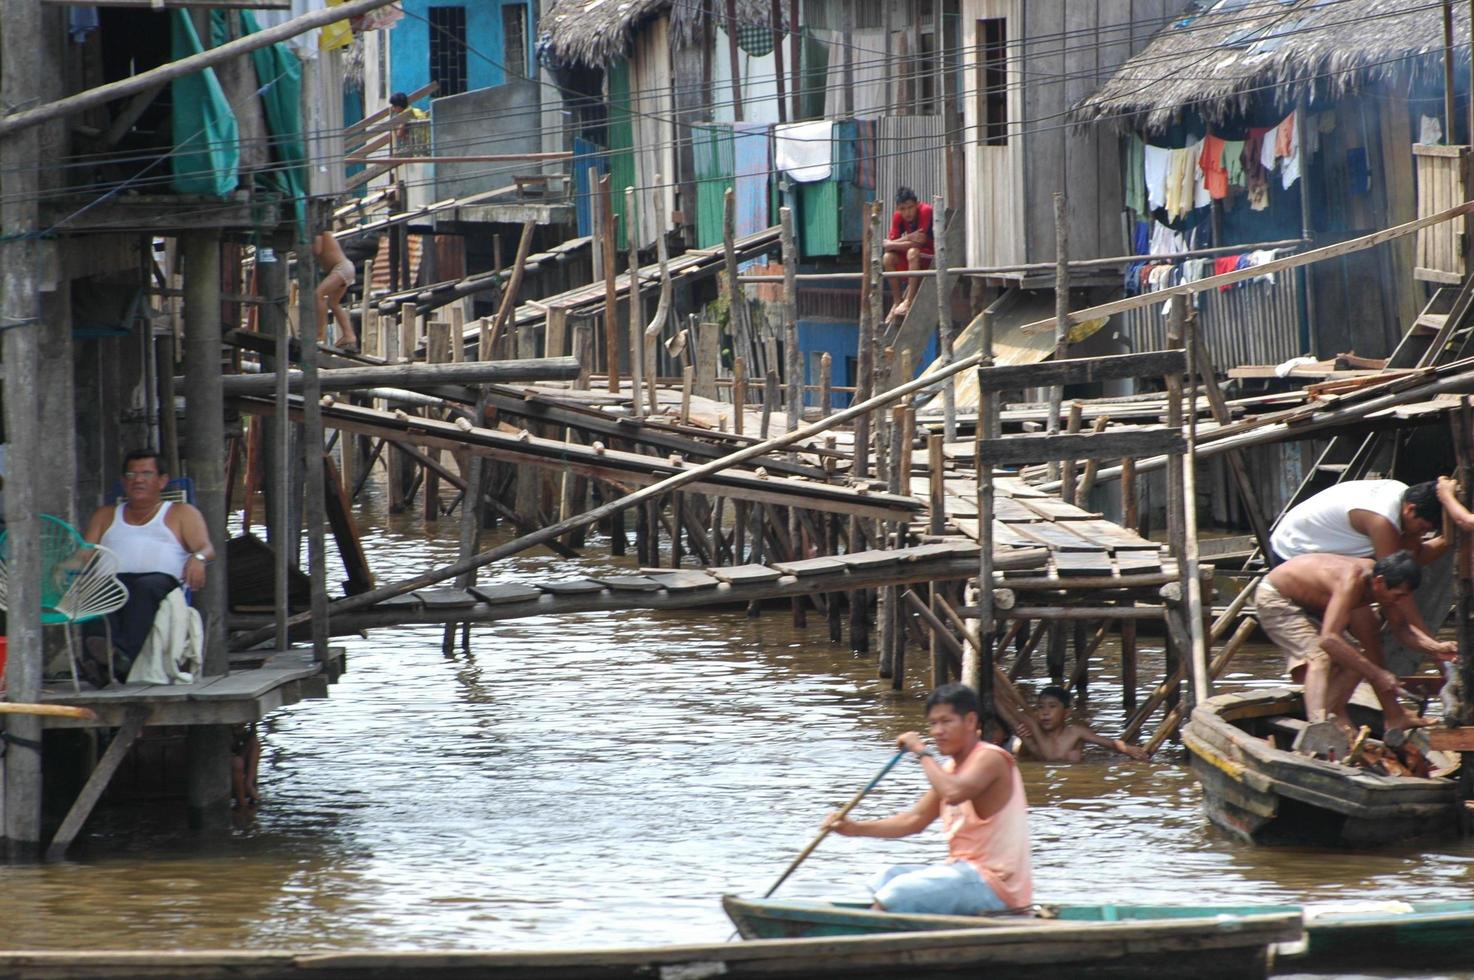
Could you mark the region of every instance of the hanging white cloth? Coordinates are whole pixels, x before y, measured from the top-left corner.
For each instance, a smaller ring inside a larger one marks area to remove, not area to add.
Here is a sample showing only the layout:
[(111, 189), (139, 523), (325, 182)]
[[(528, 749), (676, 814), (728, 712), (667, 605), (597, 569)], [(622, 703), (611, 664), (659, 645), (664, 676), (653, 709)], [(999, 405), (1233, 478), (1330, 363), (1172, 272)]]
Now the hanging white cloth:
[(832, 171), (833, 147), (833, 123), (826, 120), (812, 122), (785, 124), (774, 127), (775, 163), (778, 170), (795, 182), (806, 183), (828, 179)]
[(202, 662), (203, 638), (202, 622), (199, 613), (185, 602), (183, 589), (173, 589), (160, 603), (149, 633), (127, 676), (127, 683), (166, 685), (176, 683), (191, 683)]
[(1167, 198), (1167, 179), (1172, 150), (1168, 148), (1145, 145), (1144, 150), (1144, 176), (1148, 199), (1149, 210), (1165, 207)]

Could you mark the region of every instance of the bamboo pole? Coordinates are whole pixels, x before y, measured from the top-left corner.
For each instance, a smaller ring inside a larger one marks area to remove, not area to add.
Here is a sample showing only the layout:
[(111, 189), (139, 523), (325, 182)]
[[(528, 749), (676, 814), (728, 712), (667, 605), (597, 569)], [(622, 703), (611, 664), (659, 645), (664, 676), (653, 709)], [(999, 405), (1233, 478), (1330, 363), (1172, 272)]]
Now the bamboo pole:
[[(950, 364), (954, 358), (955, 331), (951, 313), (951, 280), (948, 273), (947, 235), (950, 229), (945, 196), (937, 193), (933, 198), (933, 217), (934, 231), (940, 215), (943, 227), (934, 233), (935, 247), (934, 259), (938, 322), (938, 348), (943, 365)], [(956, 441), (956, 387), (954, 382), (945, 385), (942, 389), (945, 439), (949, 441)], [(936, 36), (940, 42), (942, 32), (940, 18), (935, 25)], [(937, 58), (941, 58), (940, 43), (937, 44)], [(935, 0), (939, 10), (942, 0)]]
[[(607, 174), (599, 179), (599, 194), (601, 203), (600, 232), (602, 239), (602, 269), (605, 281), (604, 312), (604, 332), (606, 355), (607, 391), (618, 392), (620, 385), (616, 268), (617, 253), (610, 178)], [(631, 276), (632, 287), (636, 284)]]
[[(654, 210), (656, 247), (660, 286), (656, 311), (644, 329), (639, 353), (644, 369), (648, 373), (646, 379), (650, 415), (658, 414), (656, 345), (670, 314), (672, 299), (672, 285), (669, 272), (664, 210), (658, 206)], [(657, 173), (654, 179), (657, 186), (661, 183), (661, 175)], [(641, 396), (637, 386), (635, 393), (636, 401)], [(637, 278), (631, 281), (637, 285)], [(632, 294), (639, 290), (632, 288)]]
[(512, 271), (498, 308), (492, 328), (490, 342), (493, 348), (500, 337), (507, 331), (515, 313), (516, 301), (525, 271), (525, 267), (536, 225), (535, 221), (530, 219), (524, 222)]
[(645, 414), (642, 398), (644, 366), (642, 329), (643, 318), (638, 249), (636, 202), (634, 188), (625, 187), (625, 215), (627, 242), (627, 273), (631, 284), (628, 292), (630, 360), (632, 387), (632, 408), (636, 418), (643, 418)]

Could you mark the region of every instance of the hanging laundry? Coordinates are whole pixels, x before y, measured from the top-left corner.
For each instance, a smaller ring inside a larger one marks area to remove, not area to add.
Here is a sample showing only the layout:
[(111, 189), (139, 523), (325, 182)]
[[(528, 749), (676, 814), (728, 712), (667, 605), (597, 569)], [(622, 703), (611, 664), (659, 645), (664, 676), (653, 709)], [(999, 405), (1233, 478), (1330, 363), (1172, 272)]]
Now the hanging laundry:
[(1212, 199), (1206, 185), (1206, 177), (1202, 164), (1204, 140), (1185, 148), (1192, 154), (1193, 185), (1192, 208), (1198, 208), (1210, 205)]
[(1147, 213), (1166, 207), (1168, 178), (1172, 149), (1143, 145), (1143, 169), (1147, 198)]
[(1300, 161), (1299, 132), (1295, 122), (1295, 114), (1293, 113), (1277, 128), (1276, 149), (1280, 159), (1282, 189), (1288, 189), (1300, 177)]
[(1266, 143), (1272, 144), (1272, 139), (1267, 140), (1266, 135), (1272, 131), (1268, 128), (1251, 128), (1246, 140), (1242, 156), (1242, 162), (1245, 172), (1250, 210), (1261, 211), (1267, 208), (1269, 203), (1268, 172), (1262, 162), (1262, 152)]
[(1154, 256), (1180, 253), (1188, 250), (1184, 237), (1170, 227), (1154, 221), (1149, 243), (1149, 254)]
[(1144, 160), (1144, 143), (1140, 137), (1132, 134), (1127, 144), (1125, 206), (1139, 214), (1148, 215)]
[(1432, 145), (1442, 143), (1443, 135), (1441, 120), (1438, 116), (1420, 115), (1419, 142), (1423, 144)]
[[(1218, 257), (1214, 261), (1214, 275), (1222, 275), (1236, 270), (1239, 256), (1230, 255)], [(1220, 292), (1225, 292), (1234, 287), (1232, 283), (1218, 286)]]
[(1204, 178), (1205, 189), (1212, 200), (1220, 200), (1227, 196), (1229, 181), (1228, 172), (1224, 166), (1224, 151), (1225, 141), (1214, 136), (1207, 136), (1202, 143), (1202, 149), (1199, 159), (1199, 166)]
[(1190, 151), (1184, 148), (1171, 150), (1167, 179), (1165, 208), (1169, 219), (1175, 220), (1190, 211), (1193, 192), (1193, 178), (1195, 162), (1191, 157)]
[(1245, 141), (1222, 141), (1221, 167), (1225, 170), (1228, 186), (1244, 186), (1246, 182), (1246, 176), (1242, 158), (1245, 145)]
[(833, 138), (833, 124), (830, 120), (779, 125), (774, 128), (775, 167), (796, 183), (808, 183), (829, 179), (833, 166), (834, 143)]
[[(1252, 267), (1272, 262), (1278, 255), (1277, 250), (1254, 250), (1243, 256), (1245, 267)], [(1258, 283), (1262, 282), (1272, 285), (1276, 282), (1272, 271), (1256, 277), (1250, 281)]]

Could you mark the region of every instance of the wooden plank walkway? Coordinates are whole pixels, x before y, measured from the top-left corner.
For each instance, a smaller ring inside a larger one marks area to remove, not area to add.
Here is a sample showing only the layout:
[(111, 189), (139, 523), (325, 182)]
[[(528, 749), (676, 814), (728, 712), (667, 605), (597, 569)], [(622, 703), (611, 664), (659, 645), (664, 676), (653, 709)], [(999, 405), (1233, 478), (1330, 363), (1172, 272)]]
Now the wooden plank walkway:
[[(484, 623), (525, 617), (639, 609), (676, 609), (728, 605), (930, 581), (966, 579), (979, 573), (978, 544), (960, 539), (954, 541), (795, 562), (704, 569), (649, 569), (639, 576), (608, 576), (518, 584), (517, 589), (536, 589), (536, 595), (525, 592), (508, 596), (503, 585), (479, 586), (469, 591), (477, 598), (473, 605), (448, 605), (435, 601), (439, 593), (458, 590), (428, 589), (407, 594), (407, 602), (332, 615), (332, 628), (343, 634), (376, 627), (459, 622)], [(1011, 548), (994, 558), (999, 570), (1042, 572), (1047, 568), (1048, 550), (1042, 547)], [(231, 630), (250, 630), (269, 624), (271, 617), (258, 614), (234, 614), (230, 619)]]
[[(264, 665), (235, 670), (224, 676), (203, 678), (189, 684), (161, 685), (139, 684), (115, 684), (103, 689), (74, 692), (69, 681), (43, 686), (41, 703), (88, 707), (98, 716), (96, 721), (46, 716), (41, 719), (45, 727), (120, 727), (133, 709), (146, 708), (145, 726), (170, 725), (240, 724), (259, 720), (271, 711), (307, 698), (326, 697), (328, 678), (307, 648), (251, 654)], [(342, 657), (342, 648), (333, 648), (337, 660)]]

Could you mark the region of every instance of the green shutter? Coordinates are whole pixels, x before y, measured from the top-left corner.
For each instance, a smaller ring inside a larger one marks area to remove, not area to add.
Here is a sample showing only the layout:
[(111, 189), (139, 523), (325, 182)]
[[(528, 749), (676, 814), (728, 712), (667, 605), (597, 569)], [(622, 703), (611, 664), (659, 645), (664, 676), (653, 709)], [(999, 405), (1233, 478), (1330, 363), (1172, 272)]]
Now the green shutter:
[(616, 225), (617, 247), (622, 250), (628, 247), (625, 188), (635, 186), (635, 164), (633, 150), (633, 129), (629, 83), (629, 66), (626, 60), (621, 59), (609, 65), (607, 79), (609, 112), (607, 125), (610, 179)]
[(697, 197), (696, 222), (697, 248), (712, 248), (722, 243), (726, 190), (735, 188), (734, 175), (735, 168), (733, 135), (730, 127), (721, 125), (692, 126), (692, 145)]

